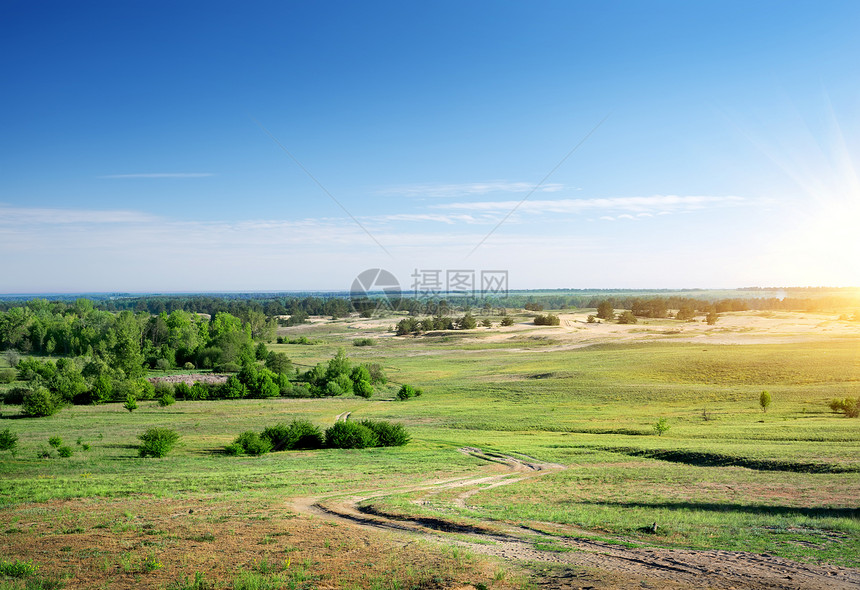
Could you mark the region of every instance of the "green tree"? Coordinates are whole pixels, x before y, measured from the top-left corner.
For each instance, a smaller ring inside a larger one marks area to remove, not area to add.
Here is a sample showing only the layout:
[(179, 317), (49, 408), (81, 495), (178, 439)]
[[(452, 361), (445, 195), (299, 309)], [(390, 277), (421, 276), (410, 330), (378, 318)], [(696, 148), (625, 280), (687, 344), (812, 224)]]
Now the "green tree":
[(13, 458), (15, 456), (17, 451), (18, 439), (18, 435), (12, 432), (7, 428), (0, 432), (0, 451), (9, 451)]
[(21, 412), (26, 416), (35, 417), (44, 417), (52, 415), (60, 409), (61, 404), (54, 394), (44, 387), (38, 386), (24, 394), (22, 402)]
[(292, 371), (292, 363), (289, 357), (285, 353), (275, 352), (270, 352), (267, 357), (265, 364), (267, 368), (277, 374), (290, 374)]
[(477, 320), (469, 313), (467, 313), (457, 321), (458, 329), (462, 330), (466, 330), (473, 329), (477, 327)]
[(617, 319), (617, 323), (622, 324), (636, 324), (638, 321), (635, 315), (631, 311), (626, 310), (619, 314)]
[(122, 370), (125, 376), (131, 379), (143, 376), (145, 372), (143, 365), (145, 360), (140, 347), (142, 336), (141, 326), (132, 312), (124, 311), (117, 316), (114, 328), (116, 339), (112, 352), (113, 367)]
[(657, 422), (652, 426), (658, 436), (661, 436), (671, 428), (666, 418), (662, 417), (657, 420)]
[(764, 390), (760, 395), (759, 404), (763, 412), (767, 412), (768, 407), (772, 404), (772, 398), (770, 393)]
[(611, 301), (605, 300), (598, 303), (597, 310), (597, 317), (601, 319), (610, 320), (614, 319), (614, 312), (613, 307)]

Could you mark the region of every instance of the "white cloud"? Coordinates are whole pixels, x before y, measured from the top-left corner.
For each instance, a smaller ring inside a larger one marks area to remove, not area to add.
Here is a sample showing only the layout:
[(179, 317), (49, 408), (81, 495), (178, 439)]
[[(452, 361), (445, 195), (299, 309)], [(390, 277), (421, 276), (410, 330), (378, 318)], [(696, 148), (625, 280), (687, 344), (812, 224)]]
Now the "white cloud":
[(556, 183), (547, 183), (536, 189), (535, 183), (498, 181), (480, 183), (438, 184), (420, 184), (396, 186), (379, 191), (379, 194), (393, 196), (446, 198), (479, 195), (503, 192), (526, 193), (532, 191), (544, 193), (556, 192), (563, 189), (564, 185)]
[(484, 212), (516, 210), (523, 213), (542, 214), (550, 213), (557, 214), (576, 214), (591, 210), (622, 211), (633, 213), (646, 213), (657, 212), (663, 214), (675, 211), (685, 211), (726, 206), (735, 206), (748, 203), (743, 197), (733, 196), (695, 196), (655, 195), (648, 197), (622, 197), (548, 200), (465, 202), (435, 205), (431, 208), (440, 209), (478, 211)]
[(0, 206), (0, 225), (45, 224), (100, 224), (137, 223), (155, 221), (157, 217), (141, 212), (125, 210), (85, 210), (75, 209), (6, 207)]
[(214, 173), (134, 173), (132, 174), (119, 174), (98, 176), (99, 179), (137, 179), (142, 178), (149, 179), (172, 178), (201, 178), (214, 176)]

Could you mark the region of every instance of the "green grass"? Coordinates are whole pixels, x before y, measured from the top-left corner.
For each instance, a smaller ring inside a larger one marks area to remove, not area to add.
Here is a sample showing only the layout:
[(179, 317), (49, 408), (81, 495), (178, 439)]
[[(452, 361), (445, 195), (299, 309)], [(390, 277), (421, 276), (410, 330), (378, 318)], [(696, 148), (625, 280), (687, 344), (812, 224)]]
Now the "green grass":
[[(568, 470), (480, 492), (468, 499), (468, 510), (459, 510), (441, 497), (433, 507), (457, 518), (559, 524), (632, 543), (758, 551), (799, 559), (860, 566), (860, 530), (856, 499), (860, 490), (860, 421), (833, 414), (826, 406), (829, 399), (860, 396), (860, 356), (856, 343), (836, 339), (826, 342), (733, 346), (699, 345), (665, 342), (558, 350), (545, 346), (553, 328), (535, 330), (513, 342), (488, 342), (460, 335), (394, 339), (377, 329), (375, 346), (354, 347), (343, 337), (369, 333), (348, 328), (349, 321), (290, 331), (321, 341), (317, 346), (271, 345), (270, 350), (286, 352), (298, 366), (312, 366), (345, 347), (352, 361), (382, 363), (393, 384), (379, 389), (373, 399), (267, 400), (179, 402), (165, 409), (146, 401), (131, 415), (118, 404), (72, 407), (43, 419), (13, 419), (15, 407), (6, 405), (0, 425), (20, 435), (17, 458), (0, 455), (0, 504), (78, 497), (199, 494), (273, 499), (399, 486), (426, 480), (477, 473), (491, 466), (456, 451), (465, 444), (504, 453), (517, 452), (570, 466)], [(414, 438), (406, 447), (345, 451), (281, 452), (258, 457), (228, 457), (219, 452), (241, 432), (303, 417), (324, 427), (346, 410), (356, 419), (381, 419), (404, 423)], [(180, 433), (182, 443), (167, 457), (157, 460), (137, 459), (137, 435), (151, 427), (168, 427)], [(36, 459), (36, 450), (53, 434), (71, 442), (79, 438), (92, 447), (64, 459)], [(424, 396), (405, 402), (391, 401), (401, 382), (424, 388)], [(419, 511), (403, 498), (378, 499), (379, 506)], [(760, 392), (767, 389), (774, 401), (766, 414), (757, 406)], [(663, 437), (654, 436), (652, 424), (663, 416), (671, 427)], [(656, 522), (657, 534), (645, 530)]]

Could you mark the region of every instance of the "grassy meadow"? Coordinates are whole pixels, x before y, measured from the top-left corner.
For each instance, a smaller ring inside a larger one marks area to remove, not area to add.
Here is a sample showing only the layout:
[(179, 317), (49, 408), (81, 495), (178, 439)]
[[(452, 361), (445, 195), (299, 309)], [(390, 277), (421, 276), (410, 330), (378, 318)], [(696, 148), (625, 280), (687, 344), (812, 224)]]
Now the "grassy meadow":
[[(860, 568), (860, 421), (830, 412), (829, 399), (860, 396), (860, 350), (856, 338), (839, 337), (738, 345), (674, 341), (671, 337), (573, 347), (555, 338), (558, 327), (524, 328), (503, 339), (493, 338), (498, 329), (393, 338), (386, 324), (353, 318), (282, 330), (282, 335), (308, 335), (318, 345), (272, 345), (269, 349), (287, 353), (300, 368), (327, 360), (342, 346), (353, 361), (381, 363), (391, 380), (369, 400), (357, 398), (185, 401), (166, 407), (145, 401), (131, 414), (119, 404), (69, 407), (46, 419), (18, 418), (18, 406), (3, 406), (0, 427), (19, 434), (18, 454), (0, 453), (0, 559), (32, 560), (71, 587), (131, 587), (142, 580), (152, 587), (179, 587), (177, 580), (201, 571), (226, 587), (237, 587), (241, 575), (286, 576), (297, 570), (283, 560), (301, 556), (302, 579), (284, 587), (409, 587), (426, 583), (444, 562), (447, 579), (502, 588), (529, 583), (475, 557), (428, 545), (420, 563), (401, 560), (407, 567), (360, 556), (385, 540), (364, 532), (352, 536), (286, 509), (290, 498), (391, 489), (368, 503), (391, 512), (442, 514), (453, 520), (526, 523), (547, 538), (583, 535), (639, 546), (753, 551), (804, 561)], [(407, 447), (274, 453), (258, 457), (230, 457), (221, 452), (239, 433), (302, 417), (328, 427), (344, 411), (355, 419), (378, 418), (405, 423), (414, 439)], [(417, 494), (397, 490), (411, 483), (491, 472), (494, 466), (456, 451), (466, 445), (563, 464), (567, 469), (478, 492), (461, 507), (444, 492), (415, 505)], [(248, 522), (261, 524), (257, 533), (276, 541), (255, 544), (257, 554), (214, 565), (202, 557), (212, 544), (192, 538), (242, 539)], [(170, 427), (181, 434), (181, 445), (164, 459), (137, 459), (137, 435), (152, 426)], [(170, 515), (193, 505), (213, 516), (177, 532)], [(37, 458), (53, 435), (74, 449), (71, 458)], [(346, 545), (329, 560), (310, 550), (331, 537)], [(423, 388), (424, 396), (404, 402), (394, 400), (402, 382)], [(91, 543), (107, 538), (113, 550), (94, 556)], [(769, 391), (773, 401), (765, 413), (759, 406), (760, 392)], [(374, 337), (373, 346), (351, 346), (351, 338)], [(662, 417), (670, 428), (659, 437), (653, 427)], [(303, 527), (300, 547), (287, 541)], [(261, 573), (260, 559), (279, 565)], [(337, 564), (349, 555), (349, 575)], [(181, 559), (173, 555), (178, 546), (189, 556)], [(163, 565), (148, 569), (147, 558)], [(18, 587), (12, 578), (0, 587)]]

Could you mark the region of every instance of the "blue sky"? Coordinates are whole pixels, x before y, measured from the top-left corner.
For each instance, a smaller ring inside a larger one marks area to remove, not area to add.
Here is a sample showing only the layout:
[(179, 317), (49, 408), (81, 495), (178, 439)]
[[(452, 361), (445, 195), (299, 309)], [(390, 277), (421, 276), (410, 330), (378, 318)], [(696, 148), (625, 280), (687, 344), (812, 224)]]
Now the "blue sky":
[(9, 2), (0, 5), (0, 130), (0, 292), (280, 290), (345, 289), (364, 268), (389, 268), (407, 288), (414, 269), (506, 269), (514, 288), (683, 287), (860, 284), (860, 186), (857, 167), (860, 155), (860, 4), (853, 2), (285, 2), (225, 3), (91, 2)]

